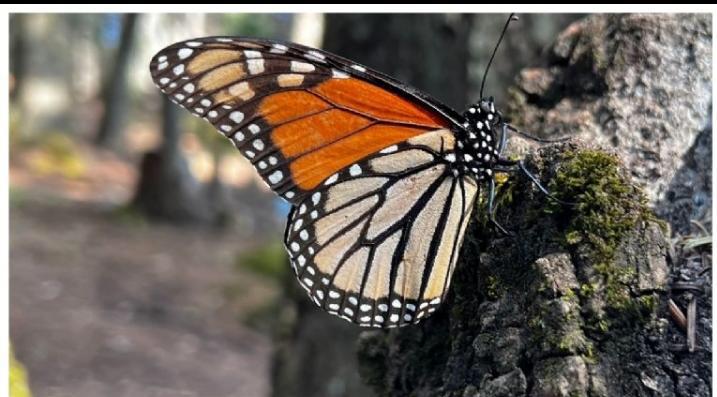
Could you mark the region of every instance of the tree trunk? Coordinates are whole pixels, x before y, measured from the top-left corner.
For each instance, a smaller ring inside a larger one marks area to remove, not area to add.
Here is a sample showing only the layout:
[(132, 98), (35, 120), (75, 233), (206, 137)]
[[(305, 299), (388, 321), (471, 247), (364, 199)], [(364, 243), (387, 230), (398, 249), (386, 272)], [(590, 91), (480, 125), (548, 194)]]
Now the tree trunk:
[(137, 190), (133, 202), (133, 206), (149, 217), (172, 222), (185, 223), (205, 222), (210, 221), (210, 213), (204, 191), (199, 183), (194, 179), (182, 154), (180, 148), (181, 131), (179, 127), (179, 107), (171, 102), (167, 97), (162, 96), (163, 103), (162, 112), (162, 128), (163, 142), (158, 150), (146, 154), (142, 160), (140, 167), (140, 177)]
[(102, 96), (104, 107), (104, 112), (96, 138), (96, 143), (101, 146), (109, 148), (116, 147), (122, 134), (124, 120), (126, 115), (127, 96), (128, 94), (127, 73), (130, 62), (130, 57), (136, 41), (135, 27), (139, 14), (126, 14), (123, 21), (121, 38), (111, 73), (107, 77), (103, 90)]
[[(467, 233), (448, 299), (434, 315), (419, 325), (385, 332), (363, 332), (358, 353), (362, 377), (381, 396), (711, 396), (711, 313), (709, 263), (672, 256), (666, 228), (651, 215), (650, 204), (666, 209), (661, 198), (678, 168), (691, 166), (685, 157), (698, 151), (703, 159), (712, 156), (704, 136), (711, 136), (710, 113), (711, 91), (711, 23), (708, 15), (599, 15), (569, 26), (550, 49), (545, 67), (523, 70), (518, 87), (511, 89), (513, 123), (535, 133), (578, 136), (577, 142), (547, 147), (528, 157), (528, 165), (557, 196), (576, 205), (557, 205), (535, 189), (525, 177), (517, 174), (501, 191), (497, 219), (516, 235), (505, 237), (492, 232), (484, 220), (474, 220)], [(685, 333), (668, 314), (667, 302), (670, 297), (684, 310), (688, 296), (670, 287), (670, 279), (696, 283), (696, 350), (685, 349)], [(619, 158), (598, 149), (600, 145), (612, 148)], [(680, 181), (703, 180), (703, 173)], [(708, 192), (702, 206), (712, 207)], [(636, 182), (646, 186), (644, 197)]]
[(10, 94), (10, 98), (12, 102), (16, 102), (17, 98), (21, 97), (21, 93), (24, 85), (26, 73), (25, 62), (25, 51), (27, 51), (27, 39), (25, 36), (25, 24), (26, 14), (12, 14), (10, 17), (10, 24), (12, 28), (10, 31), (11, 35), (10, 40), (10, 69), (13, 79)]

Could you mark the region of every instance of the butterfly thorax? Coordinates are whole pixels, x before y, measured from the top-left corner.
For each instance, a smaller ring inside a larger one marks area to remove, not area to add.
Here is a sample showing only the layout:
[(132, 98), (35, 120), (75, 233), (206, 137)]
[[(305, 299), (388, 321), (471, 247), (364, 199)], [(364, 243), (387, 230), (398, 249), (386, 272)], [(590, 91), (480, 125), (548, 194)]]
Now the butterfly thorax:
[(456, 133), (457, 145), (455, 161), (456, 172), (472, 175), (478, 180), (484, 180), (491, 177), (493, 166), (499, 155), (494, 128), (501, 120), (500, 113), (496, 112), (493, 98), (486, 98), (468, 108), (463, 115), (464, 119), (463, 128)]

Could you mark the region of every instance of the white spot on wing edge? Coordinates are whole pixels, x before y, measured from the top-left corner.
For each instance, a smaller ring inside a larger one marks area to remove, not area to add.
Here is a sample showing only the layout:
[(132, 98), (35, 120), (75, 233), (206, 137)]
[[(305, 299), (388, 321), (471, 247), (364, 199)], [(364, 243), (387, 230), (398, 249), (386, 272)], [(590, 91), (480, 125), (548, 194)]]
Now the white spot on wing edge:
[(309, 59), (320, 62), (325, 62), (325, 56), (319, 52), (314, 50), (309, 50), (305, 55), (306, 58)]
[(351, 77), (347, 73), (336, 69), (332, 69), (332, 77), (335, 78), (341, 79), (345, 79)]
[(261, 58), (262, 56), (260, 52), (255, 50), (244, 50), (244, 55), (248, 58)]
[(255, 147), (258, 151), (262, 151), (265, 147), (264, 143), (263, 141), (259, 139), (255, 139), (252, 143), (253, 147)]
[(293, 231), (298, 231), (301, 227), (303, 224), (303, 219), (298, 219), (294, 224), (293, 229), (295, 230)]
[(230, 113), (229, 117), (233, 122), (238, 124), (239, 123), (244, 119), (244, 115), (242, 112), (238, 111), (234, 111)]
[(189, 57), (193, 52), (193, 50), (189, 48), (180, 48), (182, 49), (178, 50), (177, 55), (179, 58), (180, 59), (185, 59)]
[(247, 61), (248, 71), (249, 69), (250, 74), (254, 75), (263, 73), (265, 70), (264, 61), (265, 60), (261, 58), (259, 59), (251, 59)]
[(330, 185), (334, 183), (338, 180), (338, 173), (336, 173), (332, 175), (323, 183), (326, 185)]
[(360, 65), (354, 64), (355, 65), (351, 65), (351, 69), (352, 68), (358, 71), (362, 72), (366, 72), (366, 68)]
[(271, 53), (284, 54), (288, 49), (288, 47), (282, 44), (276, 43), (272, 45), (272, 49), (270, 51)]
[(243, 141), (245, 139), (245, 135), (240, 131), (238, 131), (233, 135), (232, 139), (236, 142), (239, 143)]
[(268, 177), (269, 181), (273, 184), (275, 184), (279, 182), (283, 179), (283, 174), (281, 170), (276, 170), (276, 171), (269, 175)]
[(361, 174), (362, 173), (362, 169), (361, 168), (358, 164), (355, 164), (350, 167), (349, 172), (351, 176), (357, 176)]
[(173, 73), (178, 76), (182, 74), (184, 71), (184, 64), (177, 64), (173, 69)]
[(392, 153), (397, 151), (398, 150), (398, 146), (396, 145), (392, 145), (381, 150), (379, 153), (384, 154)]
[(290, 68), (291, 72), (303, 73), (307, 73), (312, 72), (315, 70), (315, 66), (312, 64), (304, 62), (295, 61), (291, 61)]

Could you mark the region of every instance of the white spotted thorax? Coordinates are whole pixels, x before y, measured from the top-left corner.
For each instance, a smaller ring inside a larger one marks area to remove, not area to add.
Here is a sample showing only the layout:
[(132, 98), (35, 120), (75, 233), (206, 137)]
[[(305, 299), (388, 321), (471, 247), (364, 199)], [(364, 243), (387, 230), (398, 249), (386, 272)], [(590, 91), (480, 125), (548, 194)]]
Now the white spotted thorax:
[(493, 98), (489, 97), (468, 108), (463, 114), (464, 120), (463, 129), (455, 132), (457, 141), (455, 151), (448, 154), (444, 157), (453, 164), (453, 171), (454, 175), (463, 174), (472, 175), (480, 181), (489, 179), (492, 175), (492, 169), (499, 155), (494, 128), (501, 122), (500, 112), (496, 112)]

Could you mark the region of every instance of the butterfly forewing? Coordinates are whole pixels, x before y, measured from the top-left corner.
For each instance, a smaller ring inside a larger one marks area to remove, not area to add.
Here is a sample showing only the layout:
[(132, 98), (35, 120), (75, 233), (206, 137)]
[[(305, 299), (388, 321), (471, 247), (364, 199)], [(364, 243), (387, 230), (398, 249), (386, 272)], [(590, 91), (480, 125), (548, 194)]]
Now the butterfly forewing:
[(383, 87), (367, 81), (368, 69), (357, 65), (347, 66), (343, 60), (330, 54), (300, 46), (250, 39), (218, 37), (191, 40), (173, 45), (161, 51), (154, 57), (150, 67), (154, 81), (172, 100), (211, 123), (234, 143), (242, 154), (249, 159), (272, 189), (289, 201), (296, 204), (328, 177), (351, 164), (381, 149), (432, 130), (449, 126), (452, 122), (438, 111), (409, 98), (397, 88)]

